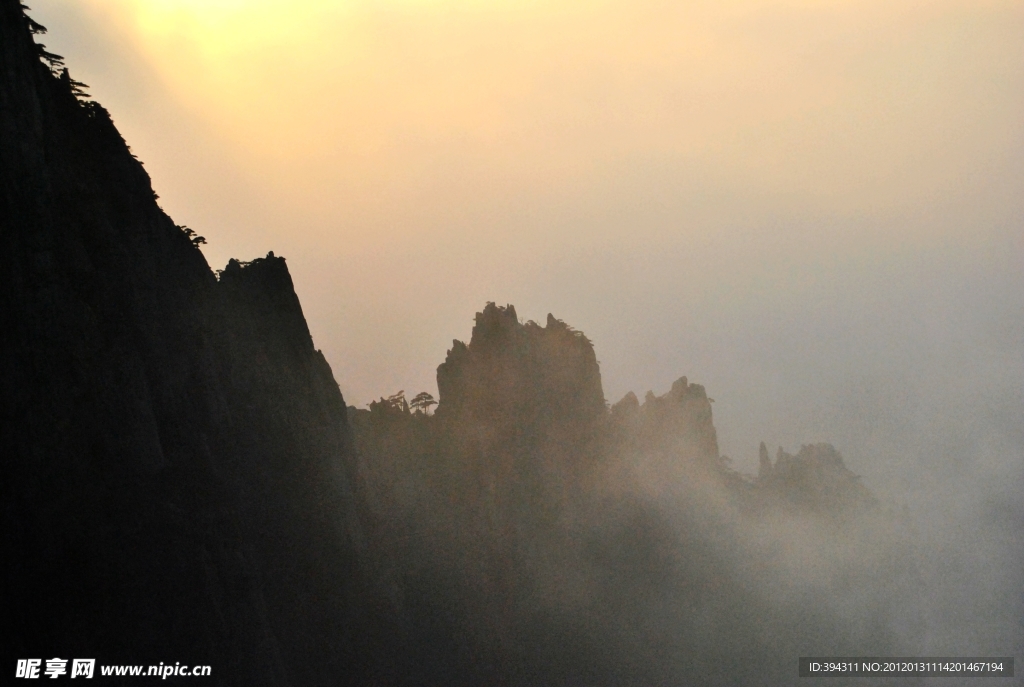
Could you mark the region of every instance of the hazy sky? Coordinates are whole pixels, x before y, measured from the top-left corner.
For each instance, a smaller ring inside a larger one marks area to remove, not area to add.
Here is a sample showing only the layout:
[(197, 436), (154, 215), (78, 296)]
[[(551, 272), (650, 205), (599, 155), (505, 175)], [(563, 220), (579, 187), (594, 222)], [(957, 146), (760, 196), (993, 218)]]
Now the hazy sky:
[(32, 15), (51, 30), (42, 39), (103, 104), (150, 173), (165, 210), (209, 239), (204, 250), (213, 268), (273, 251), (287, 258), (317, 346), (323, 349), (350, 405), (400, 390), (436, 392), (434, 372), (454, 338), (468, 338), (474, 313), (490, 300), (514, 304), (522, 318), (542, 320), (549, 311), (585, 332), (595, 343), (611, 403), (628, 391), (664, 393), (679, 375), (704, 384), (713, 398), (722, 451), (752, 470), (760, 440), (795, 451), (801, 443), (832, 441), (879, 492), (935, 462), (1019, 488), (1024, 462), (1024, 2), (978, 0), (513, 2), (230, 0), (31, 0)]

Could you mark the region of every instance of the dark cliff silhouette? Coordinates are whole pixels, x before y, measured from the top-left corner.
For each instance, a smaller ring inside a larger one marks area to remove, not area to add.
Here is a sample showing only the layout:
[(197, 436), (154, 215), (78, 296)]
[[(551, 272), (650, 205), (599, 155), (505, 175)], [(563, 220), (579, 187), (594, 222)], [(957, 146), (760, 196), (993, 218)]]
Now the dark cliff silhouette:
[(14, 0), (0, 0), (0, 384), (0, 453), (3, 459), (2, 500), (3, 640), (5, 673), (16, 657), (95, 657), (102, 663), (156, 663), (163, 661), (214, 665), (213, 684), (317, 685), (360, 680), (370, 654), (362, 608), (368, 607), (356, 562), (359, 533), (353, 498), (351, 438), (343, 398), (322, 355), (313, 345), (284, 260), (270, 255), (247, 264), (232, 261), (217, 279), (198, 249), (201, 237), (174, 224), (159, 207), (148, 176), (99, 104), (82, 100), (81, 84), (51, 70), (31, 35), (42, 31)]

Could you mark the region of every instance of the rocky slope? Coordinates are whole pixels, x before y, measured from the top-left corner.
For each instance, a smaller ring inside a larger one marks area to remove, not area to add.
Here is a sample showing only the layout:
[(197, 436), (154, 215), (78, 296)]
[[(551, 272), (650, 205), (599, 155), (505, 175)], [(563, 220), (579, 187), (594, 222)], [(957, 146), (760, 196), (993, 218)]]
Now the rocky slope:
[(148, 177), (101, 106), (85, 100), (58, 60), (33, 41), (40, 31), (15, 0), (0, 0), (0, 452), (3, 462), (0, 562), (3, 572), (4, 660), (28, 657), (95, 657), (101, 663), (206, 663), (214, 666), (213, 684), (315, 685), (357, 679), (368, 661), (366, 607), (356, 562), (359, 531), (352, 502), (351, 445), (344, 402), (324, 357), (314, 348), (284, 261), (271, 255), (246, 265), (232, 261), (218, 280), (207, 264), (191, 231), (178, 227), (159, 207)]

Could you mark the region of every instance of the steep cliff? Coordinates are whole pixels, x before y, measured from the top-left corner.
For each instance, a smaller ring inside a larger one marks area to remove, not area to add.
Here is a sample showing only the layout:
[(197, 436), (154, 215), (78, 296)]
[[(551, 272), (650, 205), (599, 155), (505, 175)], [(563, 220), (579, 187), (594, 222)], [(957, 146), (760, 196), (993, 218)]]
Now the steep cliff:
[(496, 493), (506, 493), (516, 485), (525, 488), (567, 488), (578, 479), (581, 463), (594, 456), (596, 430), (606, 413), (599, 368), (590, 340), (550, 314), (544, 328), (534, 322), (520, 323), (513, 306), (501, 307), (489, 302), (477, 316), (469, 345), (456, 341), (437, 371), (439, 401), (436, 416), (446, 428), (444, 434), (459, 444), (450, 448), (464, 456), (468, 469), (479, 470), (483, 481), (493, 485)]
[(232, 262), (219, 279), (210, 270), (191, 232), (179, 227), (159, 208), (148, 177), (100, 105), (80, 100), (79, 88), (31, 36), (42, 31), (15, 0), (0, 0), (0, 420), (3, 604), (5, 658), (94, 657), (101, 663), (211, 663), (215, 684), (319, 684), (359, 678), (361, 589), (356, 561), (357, 537), (345, 404), (325, 360), (314, 348), (283, 259), (270, 256), (247, 265)]

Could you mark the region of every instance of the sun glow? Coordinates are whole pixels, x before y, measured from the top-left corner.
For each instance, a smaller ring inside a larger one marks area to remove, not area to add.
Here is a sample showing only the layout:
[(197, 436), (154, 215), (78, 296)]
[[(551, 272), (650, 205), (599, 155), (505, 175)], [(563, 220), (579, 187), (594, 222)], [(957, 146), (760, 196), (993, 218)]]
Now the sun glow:
[[(791, 195), (849, 210), (892, 206), (936, 195), (959, 174), (957, 158), (984, 148), (997, 151), (1009, 122), (984, 121), (1012, 96), (1010, 90), (972, 78), (977, 65), (998, 66), (999, 52), (978, 51), (969, 61), (953, 60), (967, 5), (959, 0), (890, 2), (735, 0), (731, 2), (503, 2), (206, 0), (89, 0), (130, 35), (156, 75), (187, 109), (203, 120), (278, 192), (324, 198), (339, 190), (363, 199), (417, 187), (443, 167), (453, 187), (471, 187), (480, 179), (500, 179), (502, 188), (582, 187), (596, 183), (624, 160), (644, 157), (699, 171), (703, 178), (770, 196)], [(983, 12), (968, 4), (996, 37), (1004, 3), (989, 3)]]

